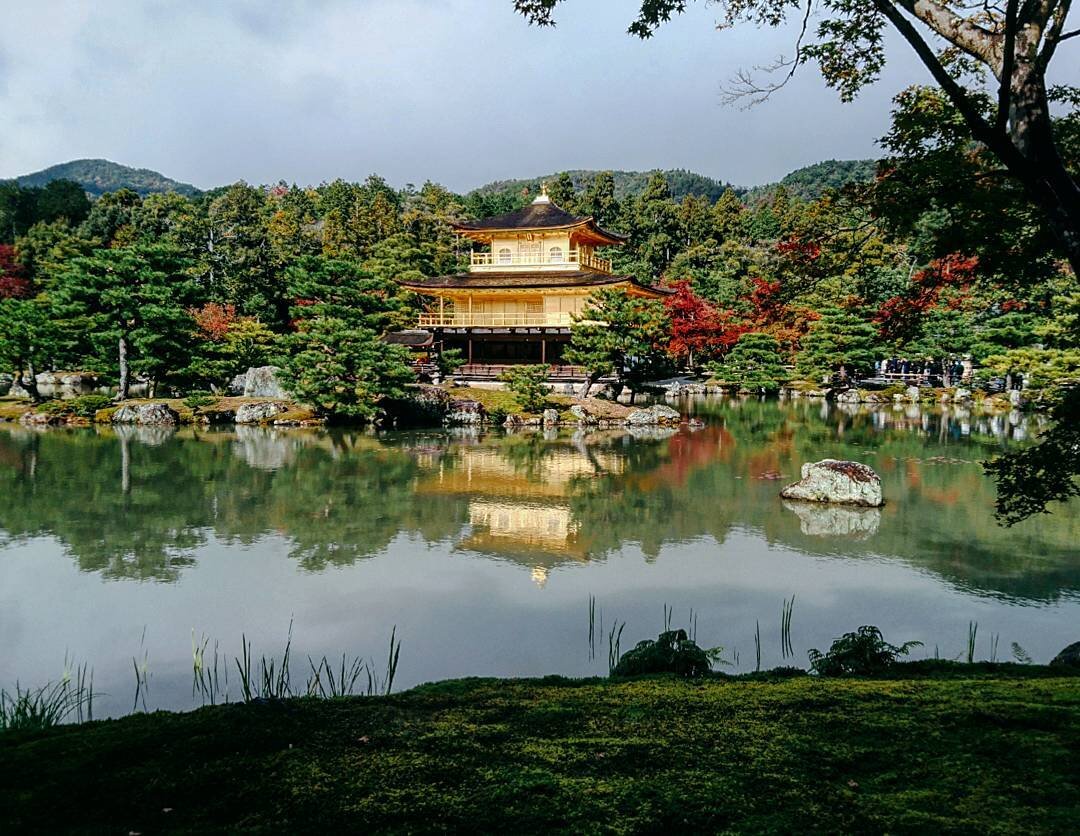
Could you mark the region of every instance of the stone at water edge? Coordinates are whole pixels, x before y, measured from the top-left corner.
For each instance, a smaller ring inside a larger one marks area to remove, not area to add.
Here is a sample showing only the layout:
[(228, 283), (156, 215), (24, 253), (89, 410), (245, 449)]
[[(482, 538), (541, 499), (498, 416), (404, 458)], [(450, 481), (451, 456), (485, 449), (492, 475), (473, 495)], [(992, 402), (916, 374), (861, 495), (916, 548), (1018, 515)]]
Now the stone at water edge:
[(479, 425), (483, 423), (486, 416), (486, 412), (482, 404), (475, 400), (461, 399), (454, 399), (449, 403), (444, 419), (444, 424), (455, 426), (464, 426)]
[(677, 424), (681, 422), (681, 414), (676, 410), (664, 404), (656, 404), (648, 408), (635, 410), (626, 417), (625, 422), (627, 426), (649, 426)]
[(1080, 642), (1074, 642), (1059, 652), (1049, 664), (1053, 666), (1063, 666), (1067, 667), (1080, 668)]
[(559, 424), (559, 412), (554, 409), (544, 409), (542, 416), (543, 424), (546, 426), (553, 426)]
[(174, 426), (179, 424), (179, 414), (165, 403), (147, 403), (134, 405), (122, 405), (112, 414), (111, 422), (115, 424), (130, 424), (144, 426)]
[(235, 424), (258, 424), (266, 422), (287, 411), (287, 405), (280, 403), (270, 402), (242, 404), (236, 409)]
[(921, 389), (917, 386), (908, 386), (905, 392), (907, 400), (912, 403), (919, 403), (921, 398)]
[(780, 495), (784, 498), (817, 502), (848, 504), (867, 507), (878, 507), (883, 505), (881, 479), (872, 468), (859, 462), (829, 459), (817, 462), (803, 463), (801, 470), (801, 480), (785, 487)]

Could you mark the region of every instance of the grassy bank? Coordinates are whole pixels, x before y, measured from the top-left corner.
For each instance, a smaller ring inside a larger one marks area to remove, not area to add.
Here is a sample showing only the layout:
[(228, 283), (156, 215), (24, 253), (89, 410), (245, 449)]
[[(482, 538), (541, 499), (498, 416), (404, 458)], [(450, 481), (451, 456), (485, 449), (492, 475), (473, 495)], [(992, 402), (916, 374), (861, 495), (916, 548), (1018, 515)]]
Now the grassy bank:
[(951, 675), (864, 680), (783, 679), (748, 681), (467, 680), (430, 685), (394, 696), (224, 706), (183, 714), (158, 713), (39, 732), (0, 735), (0, 820), (15, 830), (142, 832), (260, 829), (295, 831), (381, 830), (596, 831), (718, 830), (952, 832), (1064, 832), (1076, 827), (1080, 812), (1080, 677), (1055, 677), (1049, 669), (1009, 667), (1012, 671), (981, 674), (977, 665)]

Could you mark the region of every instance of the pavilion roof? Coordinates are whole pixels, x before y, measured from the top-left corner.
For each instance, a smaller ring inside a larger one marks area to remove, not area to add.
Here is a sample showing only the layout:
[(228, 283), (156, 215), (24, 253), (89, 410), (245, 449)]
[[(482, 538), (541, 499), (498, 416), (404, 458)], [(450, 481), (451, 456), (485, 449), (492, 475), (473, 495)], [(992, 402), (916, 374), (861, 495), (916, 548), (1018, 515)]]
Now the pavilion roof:
[(513, 212), (472, 221), (457, 222), (453, 226), (459, 233), (475, 238), (486, 239), (496, 232), (518, 232), (580, 229), (599, 246), (623, 244), (628, 237), (601, 228), (592, 216), (577, 216), (556, 205), (544, 194), (525, 207)]

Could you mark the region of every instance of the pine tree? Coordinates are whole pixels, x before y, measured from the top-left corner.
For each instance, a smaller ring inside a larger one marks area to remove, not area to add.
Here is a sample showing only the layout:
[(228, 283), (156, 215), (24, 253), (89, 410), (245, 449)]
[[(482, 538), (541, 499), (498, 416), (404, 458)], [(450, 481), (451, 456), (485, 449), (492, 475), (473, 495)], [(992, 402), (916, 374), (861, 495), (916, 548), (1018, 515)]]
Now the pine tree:
[(300, 401), (311, 404), (329, 415), (369, 419), (377, 417), (382, 399), (389, 397), (404, 397), (406, 385), (415, 379), (408, 362), (408, 352), (400, 346), (386, 345), (375, 331), (336, 317), (317, 317), (302, 322), (298, 331), (286, 338), (287, 358), (279, 374), (282, 384)]
[(577, 203), (573, 181), (568, 172), (562, 172), (551, 182), (547, 183), (547, 194), (554, 204), (569, 212), (575, 212)]
[(599, 226), (609, 228), (618, 222), (621, 211), (621, 207), (616, 197), (614, 175), (609, 171), (604, 171), (596, 174), (581, 200), (579, 209), (582, 214), (593, 217)]
[(615, 377), (620, 387), (624, 386), (634, 391), (645, 381), (660, 373), (667, 361), (663, 347), (669, 335), (670, 323), (663, 304), (656, 300), (635, 297), (618, 290), (602, 290), (595, 294), (571, 331), (571, 341), (563, 356), (568, 362), (585, 367), (588, 376), (582, 396), (602, 377), (610, 375)]
[(797, 358), (797, 371), (805, 377), (818, 380), (836, 373), (843, 379), (857, 378), (867, 373), (873, 368), (876, 357), (877, 330), (872, 324), (853, 312), (837, 308), (826, 308), (811, 326), (808, 334), (803, 338), (801, 350)]
[(789, 376), (782, 361), (779, 344), (775, 337), (764, 333), (744, 333), (723, 361), (714, 365), (713, 370), (716, 377), (725, 383), (744, 389), (771, 392), (779, 390)]
[(58, 329), (62, 339), (88, 354), (92, 364), (99, 369), (118, 372), (119, 397), (126, 399), (132, 373), (144, 375), (153, 383), (187, 366), (194, 323), (188, 311), (196, 297), (197, 287), (188, 272), (190, 264), (176, 248), (160, 244), (96, 250), (90, 256), (73, 259), (59, 276), (52, 296), (58, 315)]

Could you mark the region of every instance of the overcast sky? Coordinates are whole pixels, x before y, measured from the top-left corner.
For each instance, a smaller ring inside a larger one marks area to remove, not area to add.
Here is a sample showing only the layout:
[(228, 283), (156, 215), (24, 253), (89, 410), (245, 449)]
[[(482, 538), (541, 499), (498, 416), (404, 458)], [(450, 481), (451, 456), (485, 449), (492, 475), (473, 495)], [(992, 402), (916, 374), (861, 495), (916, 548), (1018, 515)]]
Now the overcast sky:
[(882, 80), (852, 105), (842, 105), (809, 66), (769, 102), (747, 111), (721, 104), (721, 89), (736, 70), (767, 62), (790, 48), (790, 34), (744, 28), (719, 33), (713, 26), (716, 10), (701, 2), (645, 43), (625, 34), (636, 0), (573, 0), (560, 9), (557, 29), (536, 29), (514, 13), (511, 0), (42, 0), (12, 1), (4, 11), (0, 37), (0, 178), (24, 174), (70, 158), (103, 157), (206, 187), (235, 181), (308, 183), (380, 173), (396, 186), (432, 179), (462, 192), (494, 179), (531, 176), (572, 168), (687, 168), (744, 186), (772, 181), (794, 168), (824, 159), (870, 157), (887, 126), (891, 98), (906, 85), (929, 78), (899, 43)]

